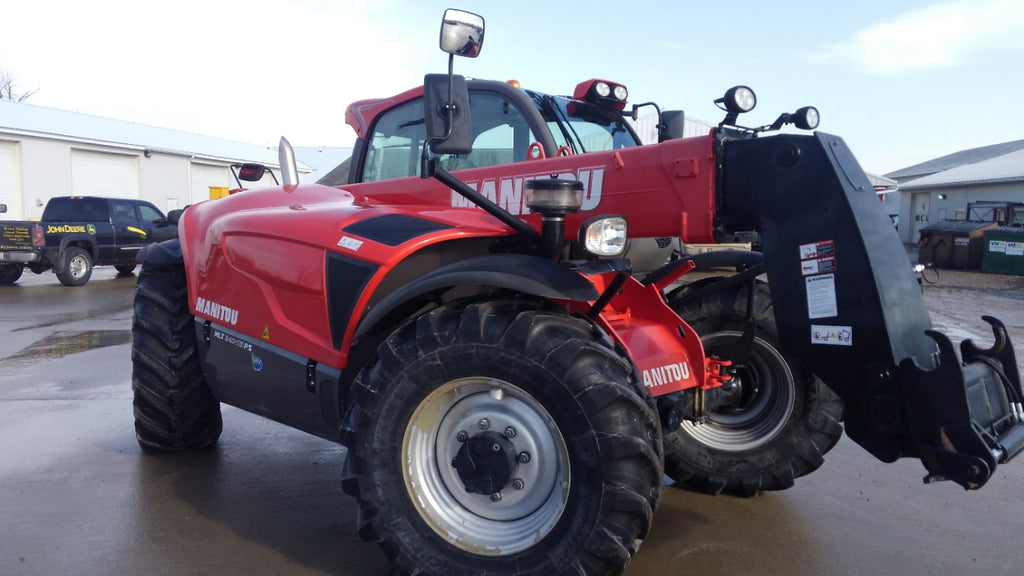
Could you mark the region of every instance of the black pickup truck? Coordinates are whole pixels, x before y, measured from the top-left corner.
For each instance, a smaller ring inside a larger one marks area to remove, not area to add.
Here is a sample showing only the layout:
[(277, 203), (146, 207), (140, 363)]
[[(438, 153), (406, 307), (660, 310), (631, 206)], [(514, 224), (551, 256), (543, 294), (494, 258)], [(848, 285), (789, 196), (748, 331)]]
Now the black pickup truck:
[[(79, 286), (88, 282), (94, 265), (113, 265), (121, 273), (131, 273), (137, 264), (136, 258), (140, 249), (149, 243), (160, 242), (177, 236), (176, 220), (168, 218), (152, 204), (141, 200), (94, 197), (57, 197), (49, 200), (39, 221), (0, 221), (0, 284), (12, 284), (20, 278), (25, 268), (39, 274), (52, 268), (61, 283), (68, 286)], [(6, 207), (0, 204), (0, 212), (6, 212)]]

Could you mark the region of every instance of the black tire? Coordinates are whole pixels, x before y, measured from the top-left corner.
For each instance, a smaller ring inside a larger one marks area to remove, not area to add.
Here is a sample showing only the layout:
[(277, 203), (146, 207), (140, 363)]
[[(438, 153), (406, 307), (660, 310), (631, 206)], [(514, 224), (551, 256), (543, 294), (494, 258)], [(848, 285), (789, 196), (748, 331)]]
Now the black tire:
[[(733, 364), (735, 380), (730, 403), (711, 412), (704, 423), (685, 422), (676, 430), (664, 433), (666, 474), (682, 487), (713, 494), (724, 493), (751, 497), (763, 490), (779, 490), (791, 487), (796, 479), (822, 466), (824, 454), (833, 447), (842, 435), (843, 401), (794, 357), (782, 351), (767, 285), (759, 282), (756, 286), (754, 304), (755, 335), (747, 362)], [(746, 324), (749, 285), (714, 293), (682, 305), (670, 303), (675, 311), (700, 335), (708, 356), (717, 355), (729, 361), (729, 347), (741, 340)], [(725, 387), (709, 394), (730, 392)]]
[(136, 269), (137, 264), (133, 263), (131, 264), (122, 264), (114, 266), (119, 275), (130, 275)]
[(93, 266), (91, 257), (86, 251), (80, 248), (71, 246), (66, 249), (63, 260), (63, 265), (59, 268), (54, 270), (58, 279), (64, 286), (80, 286), (86, 284), (91, 276)]
[[(353, 387), (354, 398), (346, 417), (343, 440), (350, 450), (344, 489), (360, 501), (360, 534), (365, 540), (378, 542), (400, 571), (424, 575), (533, 574), (619, 574), (638, 549), (649, 528), (660, 493), (663, 474), (659, 427), (650, 395), (638, 381), (635, 369), (584, 321), (506, 301), (437, 308), (392, 334), (378, 349), (378, 358), (361, 371)], [(477, 476), (465, 467), (471, 461), (486, 469)], [(478, 449), (495, 457), (485, 466)]]
[(0, 264), (0, 285), (9, 285), (13, 284), (19, 280), (23, 273), (24, 265), (16, 263), (15, 264), (8, 263), (4, 264)]
[(208, 447), (216, 442), (222, 430), (221, 408), (207, 385), (200, 364), (194, 318), (188, 307), (184, 268), (179, 265), (160, 265), (144, 264), (139, 276), (135, 297), (132, 330), (132, 357), (133, 365), (132, 384), (136, 438), (143, 448), (159, 450), (181, 450)]

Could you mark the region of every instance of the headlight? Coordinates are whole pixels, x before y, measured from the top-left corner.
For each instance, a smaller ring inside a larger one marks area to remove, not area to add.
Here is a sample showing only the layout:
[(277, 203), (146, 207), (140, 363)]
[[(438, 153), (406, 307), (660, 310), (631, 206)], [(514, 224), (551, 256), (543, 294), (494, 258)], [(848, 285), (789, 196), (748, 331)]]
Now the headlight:
[(600, 257), (613, 257), (622, 254), (625, 249), (627, 237), (627, 222), (625, 217), (617, 215), (613, 216), (603, 216), (592, 219), (584, 223), (580, 230), (580, 245), (590, 254)]
[(798, 109), (793, 116), (793, 122), (796, 127), (800, 129), (811, 130), (816, 129), (820, 121), (820, 117), (817, 109), (812, 106), (808, 106)]
[(574, 100), (584, 101), (603, 106), (621, 110), (625, 108), (628, 92), (626, 87), (617, 83), (596, 79), (592, 79), (587, 81), (579, 83), (574, 90), (573, 95)]
[(751, 111), (756, 105), (756, 96), (752, 90), (746, 86), (735, 86), (727, 91), (724, 97), (715, 101), (722, 104), (726, 110), (732, 113), (745, 113)]

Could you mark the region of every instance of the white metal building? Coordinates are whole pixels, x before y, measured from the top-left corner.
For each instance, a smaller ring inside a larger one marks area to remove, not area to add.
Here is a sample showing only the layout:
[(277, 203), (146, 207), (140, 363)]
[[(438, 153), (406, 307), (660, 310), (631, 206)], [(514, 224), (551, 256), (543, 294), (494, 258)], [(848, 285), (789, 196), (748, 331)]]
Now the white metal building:
[[(1024, 203), (1024, 140), (1010, 142), (965, 150), (893, 172), (886, 175), (899, 181), (899, 230), (902, 241), (915, 244), (919, 239), (920, 231), (930, 223), (945, 220), (973, 220), (1006, 222), (1014, 217), (1014, 208), (992, 208), (997, 204), (1009, 205)], [(978, 210), (977, 206), (987, 206), (986, 211)]]
[[(238, 187), (229, 167), (234, 163), (256, 162), (267, 166), (280, 178), (277, 149), (123, 121), (0, 99), (0, 204), (7, 204), (5, 219), (38, 219), (48, 199), (55, 196), (90, 195), (144, 199), (167, 211), (210, 198), (210, 187)], [(247, 187), (274, 185), (269, 172), (260, 183), (247, 183)], [(310, 172), (310, 167), (299, 165), (300, 174)]]

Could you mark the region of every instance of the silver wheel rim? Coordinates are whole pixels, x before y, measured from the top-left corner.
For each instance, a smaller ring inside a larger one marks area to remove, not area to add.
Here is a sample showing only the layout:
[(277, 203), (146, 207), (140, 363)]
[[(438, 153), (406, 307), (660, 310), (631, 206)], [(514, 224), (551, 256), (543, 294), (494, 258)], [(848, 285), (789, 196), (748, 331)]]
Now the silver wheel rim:
[[(405, 432), (402, 446), (403, 472), (406, 489), (424, 521), (440, 536), (458, 548), (477, 554), (495, 556), (513, 554), (535, 545), (553, 529), (564, 511), (570, 484), (568, 450), (554, 420), (542, 405), (522, 389), (502, 380), (474, 377), (451, 381), (433, 391), (413, 412)], [(496, 494), (486, 495), (467, 492), (453, 464), (466, 436), (492, 429), (510, 440), (520, 458), (514, 481)]]
[(71, 260), (69, 266), (69, 271), (74, 278), (79, 279), (83, 277), (87, 269), (87, 261), (82, 255), (76, 255)]
[[(756, 386), (758, 390), (741, 410), (731, 413), (718, 412), (710, 413), (706, 422), (696, 424), (685, 420), (680, 429), (686, 434), (707, 446), (724, 451), (742, 451), (759, 447), (776, 437), (784, 428), (792, 416), (796, 402), (796, 392), (793, 385), (793, 376), (786, 361), (773, 346), (760, 338), (755, 337), (751, 349), (751, 360), (744, 366), (740, 367), (736, 375), (744, 386)], [(723, 331), (708, 336), (702, 339), (705, 349), (712, 350), (720, 343), (741, 338), (743, 333), (735, 331)]]

